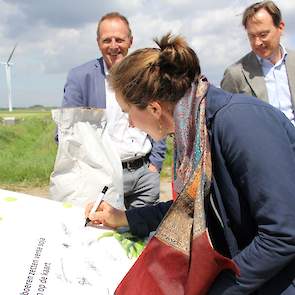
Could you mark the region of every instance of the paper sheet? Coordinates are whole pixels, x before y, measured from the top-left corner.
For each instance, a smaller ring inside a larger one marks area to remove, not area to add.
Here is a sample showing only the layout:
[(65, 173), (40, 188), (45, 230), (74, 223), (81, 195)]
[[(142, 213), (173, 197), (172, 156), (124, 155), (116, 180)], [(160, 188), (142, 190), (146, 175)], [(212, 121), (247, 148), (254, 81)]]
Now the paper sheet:
[(69, 201), (76, 205), (83, 207), (91, 200), (94, 201), (105, 185), (109, 187), (104, 199), (114, 207), (120, 209), (124, 209), (123, 184), (123, 172), (120, 157), (111, 140), (108, 132), (104, 132), (106, 128), (106, 122), (104, 118), (104, 110), (93, 108), (64, 108), (52, 110), (52, 116), (58, 127), (58, 137), (59, 143), (54, 168), (50, 178), (50, 191), (52, 199), (58, 201)]

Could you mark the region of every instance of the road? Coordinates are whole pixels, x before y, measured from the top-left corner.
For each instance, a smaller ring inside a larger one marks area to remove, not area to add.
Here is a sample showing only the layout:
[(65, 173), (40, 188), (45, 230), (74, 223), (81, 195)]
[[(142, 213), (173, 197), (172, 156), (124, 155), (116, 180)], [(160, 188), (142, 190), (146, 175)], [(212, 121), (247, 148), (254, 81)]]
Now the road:
[[(45, 187), (2, 187), (0, 188), (5, 189), (24, 193), (29, 194), (35, 196), (44, 197), (48, 197), (49, 195), (48, 186), (43, 186)], [(171, 189), (171, 182), (169, 177), (165, 178), (161, 178), (160, 191), (160, 197), (161, 201), (166, 201), (170, 199), (171, 199), (172, 194)]]

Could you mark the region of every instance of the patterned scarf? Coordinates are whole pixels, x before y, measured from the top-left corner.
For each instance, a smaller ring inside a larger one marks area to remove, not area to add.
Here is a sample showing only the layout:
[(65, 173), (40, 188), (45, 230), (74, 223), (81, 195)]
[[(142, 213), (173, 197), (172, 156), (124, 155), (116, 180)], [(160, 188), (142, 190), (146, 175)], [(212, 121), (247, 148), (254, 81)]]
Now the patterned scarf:
[(115, 294), (119, 295), (124, 294), (133, 295), (137, 294), (170, 295), (197, 295), (206, 294), (218, 274), (225, 269), (230, 269), (238, 274), (238, 269), (231, 260), (223, 256), (213, 249), (208, 235), (204, 205), (205, 198), (209, 198), (212, 176), (210, 147), (206, 123), (205, 113), (206, 101), (206, 95), (208, 88), (208, 82), (202, 76), (198, 81), (197, 86), (193, 86), (177, 105), (174, 113), (175, 123), (175, 144), (174, 169), (175, 187), (178, 197), (171, 207), (151, 240), (139, 258), (118, 287)]
[[(178, 195), (184, 190), (188, 191), (191, 186), (197, 182), (196, 177), (204, 182), (198, 185), (198, 189), (207, 189), (207, 192), (202, 194), (208, 195), (208, 190), (211, 185), (211, 179), (212, 175), (211, 166), (211, 156), (205, 119), (205, 106), (206, 102), (205, 97), (208, 87), (208, 82), (200, 79), (198, 85), (198, 89), (193, 83), (192, 87), (184, 97), (178, 103), (174, 112), (175, 130), (174, 165), (174, 180), (175, 190)], [(191, 197), (195, 199), (197, 192), (196, 190)]]

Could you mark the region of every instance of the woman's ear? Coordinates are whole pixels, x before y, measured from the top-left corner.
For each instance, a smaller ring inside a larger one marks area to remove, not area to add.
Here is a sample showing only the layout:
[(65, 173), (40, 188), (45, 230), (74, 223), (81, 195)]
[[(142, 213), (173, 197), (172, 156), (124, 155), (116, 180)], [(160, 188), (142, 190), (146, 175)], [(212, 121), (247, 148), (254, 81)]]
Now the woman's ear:
[(157, 101), (153, 101), (148, 104), (147, 109), (155, 118), (155, 119), (159, 119), (161, 117), (162, 113), (162, 108), (161, 104)]

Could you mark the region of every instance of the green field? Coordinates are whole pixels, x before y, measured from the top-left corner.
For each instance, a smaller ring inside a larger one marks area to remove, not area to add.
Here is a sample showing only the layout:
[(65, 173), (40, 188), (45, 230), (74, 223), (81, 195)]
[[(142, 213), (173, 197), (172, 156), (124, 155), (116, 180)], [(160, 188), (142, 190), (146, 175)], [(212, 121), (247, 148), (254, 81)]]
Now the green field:
[(28, 110), (24, 110), (20, 109), (21, 110), (14, 110), (11, 112), (0, 110), (0, 118), (7, 117), (14, 117), (17, 119), (29, 118), (36, 117), (50, 116), (50, 110), (45, 110), (47, 109), (41, 110), (36, 110), (32, 109)]
[(54, 135), (55, 125), (51, 119), (51, 115), (49, 111), (22, 111), (18, 110), (10, 113), (0, 111), (0, 118), (7, 116), (12, 116), (17, 118), (16, 125), (0, 125), (0, 186), (5, 187), (31, 186), (35, 187), (48, 185), (49, 176), (53, 168), (56, 152), (56, 145), (53, 139)]
[[(51, 118), (50, 110), (29, 110), (17, 110), (12, 112), (0, 111), (0, 187), (4, 188), (13, 189), (20, 187), (43, 187), (48, 185), (50, 174), (53, 169), (57, 147), (54, 141), (55, 125)], [(171, 176), (171, 164), (172, 154), (171, 147), (173, 142), (169, 138), (168, 149), (161, 176), (166, 177)], [(2, 117), (12, 117), (16, 118), (16, 125), (2, 125)]]

